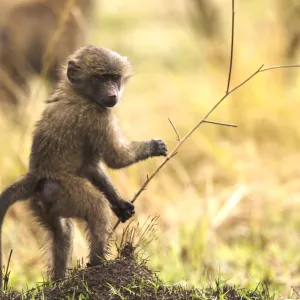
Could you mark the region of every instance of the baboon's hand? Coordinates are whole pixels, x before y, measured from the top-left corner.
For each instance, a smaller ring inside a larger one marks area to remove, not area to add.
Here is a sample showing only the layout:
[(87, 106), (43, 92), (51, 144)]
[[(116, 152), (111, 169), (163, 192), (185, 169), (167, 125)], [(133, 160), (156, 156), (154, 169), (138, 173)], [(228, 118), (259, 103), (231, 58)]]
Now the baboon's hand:
[(135, 209), (134, 205), (130, 202), (122, 200), (120, 200), (117, 205), (112, 206), (112, 209), (115, 214), (119, 219), (120, 221), (124, 223), (125, 222), (135, 214)]
[(151, 156), (167, 156), (167, 147), (166, 145), (162, 140), (158, 139), (154, 139), (150, 141), (150, 148)]

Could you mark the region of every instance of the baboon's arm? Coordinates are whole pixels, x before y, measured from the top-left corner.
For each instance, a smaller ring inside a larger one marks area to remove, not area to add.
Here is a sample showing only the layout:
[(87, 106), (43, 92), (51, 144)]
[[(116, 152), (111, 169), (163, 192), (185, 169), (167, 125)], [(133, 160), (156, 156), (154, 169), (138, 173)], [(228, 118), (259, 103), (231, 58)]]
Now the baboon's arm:
[(107, 173), (103, 168), (99, 166), (91, 167), (87, 168), (84, 172), (85, 177), (98, 189), (104, 194), (111, 205), (118, 205), (118, 204), (122, 199), (117, 190), (113, 185), (111, 179)]
[(99, 167), (88, 167), (84, 172), (85, 177), (99, 190), (104, 194), (109, 202), (112, 209), (116, 216), (123, 222), (127, 221), (131, 216), (135, 213), (133, 204), (122, 199), (117, 190), (113, 185), (111, 179), (107, 173), (102, 167), (98, 166)]
[(158, 140), (143, 141), (137, 142), (139, 141), (128, 142), (120, 135), (120, 131), (115, 126), (110, 131), (109, 137), (107, 139), (108, 143), (104, 149), (103, 158), (108, 167), (115, 169), (123, 168), (133, 164), (139, 161), (144, 160), (150, 157), (157, 156), (167, 156), (167, 148), (165, 144), (162, 140), (156, 139)]

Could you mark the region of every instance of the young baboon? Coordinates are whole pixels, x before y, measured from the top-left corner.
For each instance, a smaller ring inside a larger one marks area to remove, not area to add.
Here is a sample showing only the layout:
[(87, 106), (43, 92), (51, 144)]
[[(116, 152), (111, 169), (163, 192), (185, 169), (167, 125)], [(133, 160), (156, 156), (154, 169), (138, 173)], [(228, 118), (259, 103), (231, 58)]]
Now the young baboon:
[(51, 275), (54, 280), (65, 276), (67, 266), (70, 261), (72, 249), (72, 225), (69, 218), (77, 218), (85, 220), (89, 230), (90, 244), (89, 265), (95, 265), (100, 263), (99, 257), (105, 256), (110, 227), (110, 212), (109, 205), (119, 219), (124, 222), (134, 214), (134, 206), (129, 202), (123, 200), (113, 185), (100, 162), (114, 169), (123, 168), (139, 161), (155, 156), (164, 156), (168, 153), (165, 143), (161, 140), (139, 141), (129, 142), (122, 135), (117, 125), (116, 120), (111, 110), (118, 102), (125, 84), (131, 75), (131, 67), (128, 60), (117, 53), (101, 47), (93, 46), (87, 46), (81, 48), (69, 57), (67, 65), (62, 68), (61, 77), (53, 93), (48, 100), (41, 119), (37, 123), (34, 133), (28, 173), (10, 186), (6, 188), (0, 196), (0, 230), (7, 209), (16, 201), (29, 199), (30, 207), (40, 224), (51, 232), (53, 241), (52, 254), (53, 261)]
[[(55, 83), (58, 78), (58, 71), (60, 66), (65, 60), (84, 40), (84, 32), (81, 21), (87, 16), (92, 5), (92, 0), (73, 0), (75, 5), (71, 6), (69, 0), (31, 0), (13, 7), (9, 12), (0, 30), (0, 67), (9, 79), (26, 93), (30, 76), (35, 73), (44, 75), (51, 83)], [(19, 95), (7, 84), (1, 80), (0, 103), (5, 102), (8, 104), (17, 105), (19, 101)], [(0, 79), (4, 75), (0, 73)]]

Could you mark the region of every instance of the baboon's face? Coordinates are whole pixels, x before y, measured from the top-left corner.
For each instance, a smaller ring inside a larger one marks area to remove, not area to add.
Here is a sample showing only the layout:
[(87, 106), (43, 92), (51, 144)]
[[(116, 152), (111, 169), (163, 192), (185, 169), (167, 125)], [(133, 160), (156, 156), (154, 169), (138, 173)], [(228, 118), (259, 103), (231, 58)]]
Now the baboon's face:
[(104, 73), (106, 74), (99, 74), (92, 75), (87, 86), (87, 90), (86, 91), (89, 98), (95, 101), (100, 105), (107, 108), (110, 108), (114, 106), (118, 103), (120, 94), (121, 87), (121, 83), (122, 75), (117, 74)]
[(122, 88), (130, 76), (130, 65), (127, 59), (112, 51), (101, 47), (90, 46), (78, 50), (73, 57), (68, 61), (67, 76), (73, 87), (76, 92), (88, 99), (94, 101), (104, 108), (110, 108), (114, 106), (118, 103), (121, 94)]

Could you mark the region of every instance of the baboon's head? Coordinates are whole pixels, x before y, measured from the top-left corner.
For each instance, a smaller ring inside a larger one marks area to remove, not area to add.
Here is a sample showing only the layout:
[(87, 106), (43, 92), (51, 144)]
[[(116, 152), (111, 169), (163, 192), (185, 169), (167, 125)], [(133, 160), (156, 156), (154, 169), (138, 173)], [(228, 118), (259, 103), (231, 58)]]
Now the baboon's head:
[(67, 68), (67, 77), (71, 84), (73, 89), (82, 96), (96, 102), (101, 106), (105, 108), (110, 108), (116, 105), (121, 95), (122, 89), (124, 85), (132, 74), (131, 71), (131, 66), (126, 57), (123, 57), (117, 53), (102, 47), (92, 46), (87, 46), (81, 48), (69, 57)]

